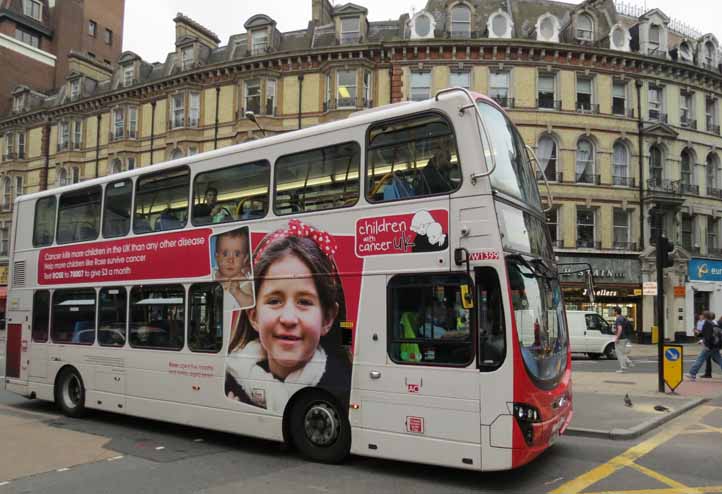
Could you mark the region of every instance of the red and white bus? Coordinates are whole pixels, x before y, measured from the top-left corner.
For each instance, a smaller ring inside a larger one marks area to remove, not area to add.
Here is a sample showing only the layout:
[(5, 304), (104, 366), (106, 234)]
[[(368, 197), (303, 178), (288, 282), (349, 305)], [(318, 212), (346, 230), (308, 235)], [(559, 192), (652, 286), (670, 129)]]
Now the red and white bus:
[(7, 332), (6, 389), (28, 397), (54, 401), (71, 417), (96, 409), (288, 442), (310, 459), (333, 463), (353, 454), (488, 471), (516, 468), (537, 457), (564, 431), (572, 416), (570, 351), (558, 273), (530, 157), (516, 128), (493, 100), (452, 88), (427, 101), (394, 105), (358, 113), (344, 120), (18, 198), (14, 212)]

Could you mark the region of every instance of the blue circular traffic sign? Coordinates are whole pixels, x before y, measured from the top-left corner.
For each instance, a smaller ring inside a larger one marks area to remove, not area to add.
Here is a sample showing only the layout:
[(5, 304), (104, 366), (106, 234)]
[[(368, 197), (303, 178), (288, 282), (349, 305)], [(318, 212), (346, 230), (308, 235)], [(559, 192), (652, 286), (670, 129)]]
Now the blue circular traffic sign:
[(680, 352), (676, 349), (672, 348), (666, 350), (665, 354), (665, 358), (668, 360), (673, 362), (679, 360), (680, 356)]

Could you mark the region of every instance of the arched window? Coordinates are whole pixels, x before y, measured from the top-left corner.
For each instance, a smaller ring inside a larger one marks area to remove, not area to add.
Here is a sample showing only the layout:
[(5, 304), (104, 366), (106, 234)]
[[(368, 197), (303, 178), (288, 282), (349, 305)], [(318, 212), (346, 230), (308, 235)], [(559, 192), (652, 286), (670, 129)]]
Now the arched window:
[(488, 28), (490, 38), (511, 38), (512, 34), (513, 22), (510, 16), (502, 10), (499, 10), (491, 15), (487, 24), (487, 30)]
[(550, 135), (543, 135), (539, 140), (537, 147), (537, 157), (541, 166), (544, 171), (547, 180), (552, 181), (557, 181), (558, 165), (558, 150), (556, 142)]
[(120, 173), (122, 170), (122, 163), (120, 159), (116, 158), (111, 162), (110, 173), (111, 174)]
[(181, 158), (185, 155), (184, 154), (182, 150), (178, 148), (174, 148), (170, 155), (170, 160), (176, 160)]
[(60, 167), (57, 172), (57, 177), (56, 181), (58, 186), (63, 186), (68, 184), (67, 175), (67, 169)]
[(706, 165), (707, 195), (715, 197), (722, 197), (719, 188), (719, 176), (718, 172), (719, 164), (719, 157), (714, 153), (710, 153), (707, 158)]
[(595, 174), (595, 162), (594, 147), (591, 141), (585, 138), (578, 140), (576, 156), (576, 183), (597, 184), (598, 182), (597, 177)]
[(619, 141), (613, 145), (613, 184), (621, 186), (633, 186), (629, 178), (629, 152), (627, 147), (623, 142)]
[(587, 14), (583, 13), (577, 16), (577, 26), (576, 35), (577, 39), (587, 41), (593, 40), (593, 26), (594, 26), (592, 17)]
[(411, 38), (428, 38), (433, 37), (433, 31), (435, 27), (434, 22), (432, 17), (425, 13), (418, 13), (411, 21)]
[(650, 149), (650, 181), (652, 186), (661, 187), (663, 182), (663, 154), (661, 149), (657, 146), (652, 146)]
[(451, 10), (451, 33), (453, 37), (459, 37), (468, 38), (471, 34), (471, 11), (468, 6), (461, 4), (454, 6)]
[(692, 155), (688, 149), (684, 149), (681, 154), (681, 175), (682, 193), (692, 193), (691, 187), (693, 184), (693, 160)]

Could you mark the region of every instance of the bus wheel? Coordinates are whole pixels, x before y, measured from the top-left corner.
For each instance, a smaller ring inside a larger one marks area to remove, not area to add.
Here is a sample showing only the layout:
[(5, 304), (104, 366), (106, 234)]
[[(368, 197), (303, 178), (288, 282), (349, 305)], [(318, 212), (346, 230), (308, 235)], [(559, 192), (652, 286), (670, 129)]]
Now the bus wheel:
[(325, 463), (340, 463), (348, 456), (350, 449), (351, 435), (350, 426), (347, 415), (341, 413), (335, 399), (326, 393), (314, 391), (306, 394), (299, 399), (290, 412), (290, 430), (293, 443), (303, 456), (314, 461)]
[(71, 368), (64, 371), (60, 376), (57, 381), (55, 389), (55, 401), (66, 416), (78, 418), (81, 417), (86, 413), (85, 404), (85, 391), (82, 379), (77, 371)]

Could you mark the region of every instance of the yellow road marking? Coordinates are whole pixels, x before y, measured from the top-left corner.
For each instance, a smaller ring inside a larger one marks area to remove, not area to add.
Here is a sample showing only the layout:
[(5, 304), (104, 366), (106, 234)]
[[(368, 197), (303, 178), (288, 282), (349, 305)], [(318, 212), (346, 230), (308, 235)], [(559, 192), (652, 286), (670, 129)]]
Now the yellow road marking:
[(722, 428), (718, 428), (701, 422), (700, 426), (704, 427), (704, 432), (714, 432), (721, 433), (722, 435)]
[[(637, 460), (682, 432), (689, 426), (700, 424), (703, 417), (710, 413), (715, 407), (703, 406), (698, 408), (675, 424), (669, 427), (652, 437), (634, 446), (606, 463), (595, 468), (566, 483), (554, 490), (551, 494), (578, 494), (592, 485), (611, 475), (622, 468), (631, 466)], [(637, 493), (646, 494), (648, 492), (658, 494), (696, 494), (696, 492), (716, 492), (714, 491), (694, 491), (693, 488), (684, 487), (688, 491), (683, 491), (678, 488), (673, 488), (669, 490), (625, 491), (618, 491), (627, 494)]]
[(685, 485), (670, 478), (662, 474), (641, 465), (633, 463), (628, 466), (646, 475), (647, 476), (657, 480), (662, 483), (674, 488), (686, 488)]
[(614, 491), (606, 491), (587, 493), (590, 494), (717, 494), (722, 493), (722, 485), (718, 486), (698, 487), (669, 488), (655, 489), (622, 490)]

